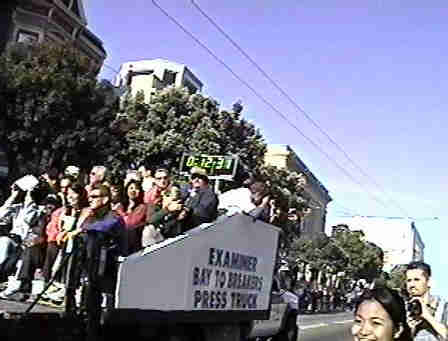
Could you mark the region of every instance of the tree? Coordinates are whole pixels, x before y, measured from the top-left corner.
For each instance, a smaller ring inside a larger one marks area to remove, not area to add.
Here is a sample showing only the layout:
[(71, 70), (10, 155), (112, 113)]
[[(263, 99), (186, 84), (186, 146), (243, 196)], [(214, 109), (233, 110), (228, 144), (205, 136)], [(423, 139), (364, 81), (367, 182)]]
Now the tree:
[(363, 278), (370, 281), (379, 276), (382, 270), (383, 264), (383, 250), (374, 244), (364, 240), (364, 235), (362, 231), (339, 230), (334, 233), (332, 239), (334, 244), (341, 249), (348, 261), (344, 270), (352, 279), (359, 279)]
[(386, 282), (389, 287), (399, 289), (403, 292), (405, 292), (406, 288), (406, 275), (405, 277), (406, 270), (406, 266), (404, 265), (398, 265), (393, 268), (390, 272)]
[[(164, 165), (176, 169), (184, 152), (223, 155), (238, 155), (245, 168), (254, 169), (262, 164), (266, 146), (261, 133), (250, 123), (245, 120), (239, 113), (220, 109), (216, 100), (197, 94), (190, 94), (186, 88), (167, 87), (153, 95), (149, 104), (145, 104), (144, 97), (140, 92), (134, 99), (127, 97), (125, 102), (123, 111), (130, 118), (137, 122), (136, 126), (127, 132), (126, 137), (128, 148), (122, 151), (123, 156), (127, 155), (128, 163), (140, 164), (146, 162), (155, 165)], [(236, 181), (243, 180), (237, 177)]]
[(348, 278), (357, 280), (363, 278), (370, 281), (380, 276), (382, 272), (383, 262), (383, 252), (378, 246), (365, 240), (362, 231), (351, 231), (347, 229), (334, 229), (334, 234), (330, 237), (323, 234), (311, 240), (299, 239), (294, 242), (290, 251), (290, 261), (295, 262), (299, 261), (309, 264), (313, 269), (329, 271), (331, 273), (335, 274), (343, 271)]
[(82, 55), (72, 45), (57, 45), (43, 44), (25, 47), (19, 44), (10, 49), (0, 57), (0, 121), (0, 140), (4, 141), (10, 167), (10, 173), (15, 177), (28, 173), (39, 174), (52, 165), (58, 168), (68, 164), (75, 164), (88, 169), (92, 164), (105, 162), (110, 155), (115, 155), (123, 146), (124, 140), (120, 138), (119, 133), (110, 129), (110, 124), (114, 121), (118, 103), (111, 89), (103, 83), (98, 83), (86, 57)]
[[(126, 140), (128, 148), (121, 151), (120, 159), (128, 160), (122, 167), (138, 166), (143, 163), (152, 164), (154, 168), (161, 165), (174, 169), (178, 168), (182, 154), (186, 152), (190, 153), (220, 155), (237, 155), (239, 159), (239, 167), (233, 182), (225, 182), (221, 187), (221, 191), (241, 186), (244, 180), (251, 174), (259, 180), (267, 183), (279, 207), (286, 213), (289, 207), (297, 208), (302, 217), (307, 207), (307, 201), (303, 199), (301, 195), (306, 184), (305, 175), (270, 166), (264, 166), (264, 157), (266, 150), (266, 145), (260, 130), (242, 116), (243, 108), (240, 102), (234, 103), (232, 111), (221, 109), (217, 101), (212, 98), (197, 94), (190, 94), (187, 88), (182, 89), (173, 87), (168, 87), (162, 90), (156, 91), (147, 104), (143, 92), (138, 92), (134, 98), (128, 93), (125, 97), (122, 107), (123, 115), (136, 124), (126, 132)], [(285, 215), (281, 215), (281, 219), (277, 220), (276, 224), (282, 226), (286, 223)]]
[(344, 250), (339, 247), (331, 238), (322, 233), (315, 238), (311, 239), (296, 239), (292, 245), (289, 257), (291, 261), (299, 261), (307, 263), (314, 269), (318, 270), (331, 269), (331, 272), (335, 274), (346, 269), (348, 262), (348, 258)]

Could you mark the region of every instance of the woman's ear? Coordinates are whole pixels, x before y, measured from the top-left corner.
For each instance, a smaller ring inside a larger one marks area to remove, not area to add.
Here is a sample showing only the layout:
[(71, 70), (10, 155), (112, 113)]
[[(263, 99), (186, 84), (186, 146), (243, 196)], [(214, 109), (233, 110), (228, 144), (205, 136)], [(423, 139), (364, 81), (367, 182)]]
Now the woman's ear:
[(398, 326), (398, 329), (397, 327), (393, 336), (394, 339), (398, 339), (401, 335), (404, 329), (403, 325), (401, 322)]

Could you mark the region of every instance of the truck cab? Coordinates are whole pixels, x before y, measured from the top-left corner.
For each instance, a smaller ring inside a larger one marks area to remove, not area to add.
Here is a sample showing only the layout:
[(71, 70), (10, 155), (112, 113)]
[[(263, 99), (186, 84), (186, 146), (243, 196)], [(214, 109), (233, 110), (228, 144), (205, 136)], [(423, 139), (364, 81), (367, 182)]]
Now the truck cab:
[(276, 271), (274, 276), (271, 294), (271, 303), (269, 319), (259, 320), (253, 321), (248, 337), (249, 340), (266, 340), (270, 338), (277, 341), (296, 341), (298, 337), (298, 323), (297, 319), (299, 312), (299, 299), (292, 289), (292, 283), (294, 282), (293, 275), (285, 265)]

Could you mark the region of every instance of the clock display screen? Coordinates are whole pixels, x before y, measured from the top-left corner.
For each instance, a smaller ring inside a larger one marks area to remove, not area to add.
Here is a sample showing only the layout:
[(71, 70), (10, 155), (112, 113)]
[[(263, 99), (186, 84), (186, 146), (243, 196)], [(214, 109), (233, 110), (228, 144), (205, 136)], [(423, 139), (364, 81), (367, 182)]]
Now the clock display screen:
[(180, 170), (181, 173), (190, 173), (191, 168), (196, 167), (202, 168), (206, 170), (209, 178), (216, 178), (225, 177), (229, 178), (233, 177), (236, 171), (238, 161), (237, 157), (231, 156), (205, 155), (184, 154), (181, 161)]

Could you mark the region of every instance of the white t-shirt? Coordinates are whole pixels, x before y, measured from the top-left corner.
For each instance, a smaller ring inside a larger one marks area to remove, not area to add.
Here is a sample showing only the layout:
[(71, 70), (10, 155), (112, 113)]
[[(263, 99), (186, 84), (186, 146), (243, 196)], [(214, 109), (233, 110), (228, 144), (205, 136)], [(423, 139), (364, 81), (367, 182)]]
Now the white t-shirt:
[(244, 187), (239, 188), (227, 191), (219, 195), (219, 204), (218, 209), (226, 209), (230, 212), (235, 212), (240, 211), (249, 212), (253, 210), (256, 206), (252, 203), (251, 199), (251, 193), (249, 189)]

